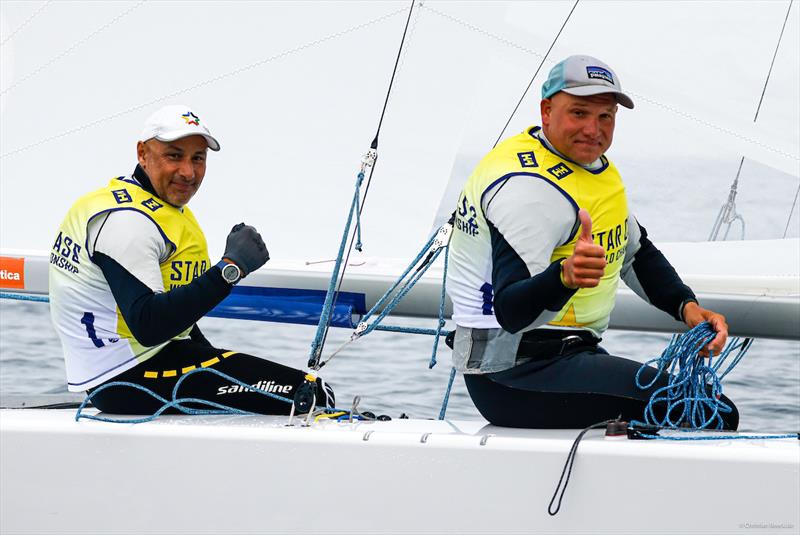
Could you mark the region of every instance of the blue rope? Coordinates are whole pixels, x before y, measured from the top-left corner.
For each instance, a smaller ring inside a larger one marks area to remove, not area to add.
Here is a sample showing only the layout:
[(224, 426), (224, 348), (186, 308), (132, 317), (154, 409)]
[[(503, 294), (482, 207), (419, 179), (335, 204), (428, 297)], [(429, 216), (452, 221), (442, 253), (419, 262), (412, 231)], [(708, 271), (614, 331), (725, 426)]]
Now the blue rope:
[(399, 326), (387, 325), (378, 325), (372, 330), (393, 332), (409, 334), (413, 334), (430, 335), (435, 336), (439, 330), (431, 328), (420, 328)]
[[(735, 367), (750, 347), (752, 340), (748, 339), (740, 343), (738, 338), (734, 338), (720, 354), (715, 363), (713, 353), (706, 364), (698, 354), (717, 334), (708, 322), (703, 322), (682, 335), (674, 336), (662, 355), (643, 364), (636, 376), (636, 385), (642, 389), (650, 388), (662, 374), (669, 374), (668, 385), (654, 390), (644, 412), (645, 425), (655, 425), (662, 428), (679, 428), (683, 424), (695, 429), (722, 429), (723, 421), (721, 414), (730, 413), (733, 409), (721, 400), (723, 391), (721, 379)], [(648, 384), (642, 384), (641, 375), (654, 362), (659, 371)], [(722, 366), (732, 353), (737, 350), (737, 354), (724, 371), (718, 376)], [(655, 407), (664, 408), (664, 416), (660, 419), (655, 416)], [(631, 425), (642, 424), (634, 421)]]
[(640, 433), (643, 438), (678, 441), (682, 441), (713, 440), (724, 440), (747, 439), (751, 440), (772, 439), (786, 439), (788, 438), (795, 439), (799, 438), (797, 433), (791, 434), (763, 435), (726, 435), (704, 436), (687, 436), (683, 437), (679, 436), (665, 436)]
[(451, 391), (454, 381), (456, 373), (456, 369), (454, 366), (451, 370), (448, 383), (443, 400), (439, 415), (439, 420), (444, 420), (448, 404)]
[[(436, 356), (441, 332), (445, 325), (445, 320), (446, 288), (446, 284), (449, 256), (449, 245), (448, 246), (444, 258), (443, 272), (440, 297), (439, 316), (432, 352), (431, 359), (429, 363), (429, 369), (431, 369), (437, 364)], [(449, 392), (445, 399), (445, 405), (442, 410), (441, 414), (443, 414), (446, 407), (446, 401), (449, 396)], [(449, 384), (452, 385), (452, 376)], [(449, 391), (450, 386), (448, 386)]]
[(355, 208), (354, 214), (356, 221), (356, 239), (354, 247), (357, 251), (362, 252), (361, 224), (360, 217), (361, 210), (360, 191), (360, 186), (364, 178), (364, 172), (360, 171), (356, 187), (356, 195), (354, 196)]
[[(433, 244), (437, 234), (433, 234), (422, 248), (415, 258), (398, 278), (375, 304), (362, 318), (361, 322), (366, 322), (377, 310), (381, 308), (391, 295), (408, 275), (411, 271), (423, 258)], [(392, 303), (396, 304), (397, 301), (393, 300)]]
[(49, 297), (45, 296), (30, 295), (24, 294), (9, 293), (5, 292), (0, 292), (0, 298), (5, 299), (18, 300), (23, 301), (42, 302), (49, 303)]
[[(423, 267), (414, 274), (402, 287), (381, 312), (365, 330), (359, 336), (363, 336), (370, 333), (381, 322), (385, 319), (414, 286), (424, 274), (439, 254), (441, 250), (437, 250), (434, 254), (429, 264)], [(373, 308), (370, 313), (375, 309)]]
[[(183, 382), (190, 376), (197, 373), (211, 373), (254, 392), (290, 404), (294, 403), (291, 399), (269, 392), (254, 388), (240, 380), (212, 368), (197, 368), (181, 376), (174, 386), (171, 395), (172, 399), (168, 400), (149, 389), (139, 384), (122, 381), (116, 381), (104, 384), (87, 396), (77, 409), (75, 420), (86, 419), (105, 422), (135, 424), (153, 421), (165, 411), (173, 407), (185, 414), (192, 415), (215, 415), (226, 414), (249, 415), (258, 414), (221, 404), (208, 400), (196, 398), (178, 398), (178, 391)], [(127, 387), (139, 390), (151, 396), (163, 404), (153, 415), (136, 418), (111, 418), (82, 413), (85, 408), (98, 393), (112, 387)], [(212, 407), (212, 409), (200, 409), (183, 406), (188, 403), (194, 403)], [(338, 412), (340, 409), (328, 408), (327, 410)]]
[[(333, 300), (340, 270), (342, 265), (348, 235), (349, 236), (351, 224), (353, 220), (354, 212), (359, 204), (360, 194), (360, 188), (365, 176), (363, 167), (357, 176), (353, 198), (350, 208), (333, 271), (331, 277), (325, 300), (322, 308), (319, 322), (315, 336), (312, 342), (309, 357), (309, 366), (312, 367), (318, 363), (322, 340), (329, 325), (331, 313), (333, 308)], [(358, 225), (360, 229), (360, 218)]]

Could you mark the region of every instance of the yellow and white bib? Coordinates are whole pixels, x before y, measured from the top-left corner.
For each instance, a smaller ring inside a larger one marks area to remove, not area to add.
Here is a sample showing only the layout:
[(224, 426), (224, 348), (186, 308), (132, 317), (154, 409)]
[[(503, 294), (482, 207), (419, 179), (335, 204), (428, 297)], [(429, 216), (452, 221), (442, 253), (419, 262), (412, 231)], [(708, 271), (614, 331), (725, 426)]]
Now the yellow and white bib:
[[(606, 248), (607, 267), (598, 287), (580, 289), (546, 325), (531, 325), (525, 330), (548, 325), (561, 328), (579, 328), (591, 330), (599, 337), (607, 327), (615, 298), (628, 240), (628, 207), (623, 183), (615, 166), (603, 157), (601, 168), (589, 170), (560, 156), (546, 147), (536, 136), (537, 128), (532, 128), (501, 143), (482, 160), (469, 178), (458, 201), (454, 233), (450, 245), (450, 263), (447, 288), (454, 305), (453, 318), (460, 327), (491, 329), (500, 329), (492, 309), (492, 247), (488, 222), (484, 212), (487, 198), (508, 179), (544, 181), (569, 200), (575, 212), (584, 207), (592, 217), (594, 242)], [(550, 263), (572, 255), (579, 233), (567, 230), (568, 240), (551, 251)], [(537, 214), (530, 214), (531, 238), (536, 239)]]
[[(210, 267), (205, 237), (191, 211), (186, 207), (180, 209), (172, 206), (145, 190), (133, 178), (117, 177), (107, 185), (78, 199), (69, 210), (59, 229), (50, 254), (49, 284), (51, 317), (64, 349), (68, 387), (70, 391), (83, 391), (98, 385), (155, 355), (167, 343), (152, 347), (145, 347), (134, 338), (121, 314), (102, 271), (92, 260), (87, 241), (91, 222), (104, 214), (124, 210), (134, 211), (153, 222), (162, 236), (168, 253), (159, 265), (165, 291), (187, 284)], [(137, 235), (127, 237), (135, 253)], [(174, 338), (186, 338), (190, 328)]]

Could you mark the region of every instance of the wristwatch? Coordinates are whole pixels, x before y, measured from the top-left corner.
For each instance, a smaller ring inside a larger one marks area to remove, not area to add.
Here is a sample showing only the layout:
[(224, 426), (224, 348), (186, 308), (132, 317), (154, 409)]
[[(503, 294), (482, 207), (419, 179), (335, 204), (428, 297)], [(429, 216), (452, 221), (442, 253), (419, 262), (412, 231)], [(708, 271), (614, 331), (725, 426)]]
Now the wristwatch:
[(232, 263), (227, 263), (221, 267), (221, 273), (224, 280), (231, 285), (236, 284), (240, 280), (242, 275), (240, 268), (236, 264)]

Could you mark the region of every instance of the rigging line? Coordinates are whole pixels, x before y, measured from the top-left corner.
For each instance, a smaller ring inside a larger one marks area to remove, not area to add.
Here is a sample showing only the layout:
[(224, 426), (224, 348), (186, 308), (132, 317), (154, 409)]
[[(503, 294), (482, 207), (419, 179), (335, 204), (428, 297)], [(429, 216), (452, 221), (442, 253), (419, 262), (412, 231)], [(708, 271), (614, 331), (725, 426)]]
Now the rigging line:
[[(743, 134), (721, 126), (686, 112), (674, 106), (666, 104), (645, 96), (640, 93), (627, 89), (626, 93), (642, 101), (660, 108), (675, 115), (677, 115), (713, 130), (723, 133), (752, 145), (756, 145), (768, 151), (790, 159), (796, 162), (800, 161), (800, 155), (789, 153)], [(479, 34), (483, 35), (493, 40), (531, 55), (542, 57), (541, 53), (531, 49), (465, 21), (426, 5), (423, 8)]]
[[(389, 84), (380, 118), (375, 137), (371, 145), (372, 149), (378, 149), (378, 138), (384, 117), (388, 104), (388, 102), (397, 71), (410, 21), (416, 0), (412, 0), (409, 10), (403, 33)], [(367, 192), (365, 191), (365, 197)], [(367, 187), (369, 186), (369, 181)]]
[(493, 145), (493, 149), (498, 144), (505, 132), (528, 92), (540, 70), (556, 43), (567, 24), (578, 4), (580, 0), (576, 0), (561, 27), (558, 31), (551, 44), (535, 71), (535, 72), (509, 117)]
[(793, 4), (793, 0), (790, 0), (789, 4), (783, 24), (773, 56), (765, 82), (755, 115), (753, 121), (755, 123), (761, 108), (767, 87), (779, 48), (789, 16)]
[[(712, 226), (712, 230), (707, 241), (715, 241), (724, 222), (728, 224), (728, 228), (726, 232), (726, 237), (734, 220), (742, 217), (736, 212), (735, 201), (737, 194), (738, 183), (743, 164), (745, 157), (742, 155), (735, 178), (730, 188), (728, 197), (721, 207), (716, 220)], [(743, 219), (741, 219), (743, 226), (744, 224)]]
[(397, 15), (406, 9), (400, 8), (387, 13), (383, 15), (340, 31), (283, 51), (263, 59), (201, 81), (194, 84), (161, 96), (146, 102), (106, 116), (42, 139), (36, 142), (13, 149), (0, 155), (0, 161), (5, 158), (76, 133), (120, 117), (152, 106), (163, 101), (174, 98), (190, 91), (230, 78), (280, 59), (320, 45), (327, 42), (378, 23)]
[[(371, 144), (371, 149), (377, 151), (380, 132), (400, 60), (402, 54), (409, 25), (416, 0), (412, 0), (408, 13), (396, 59), (390, 80), (375, 137)], [(334, 294), (331, 306), (335, 306), (338, 299), (353, 247), (354, 241), (358, 230), (354, 230), (349, 243), (345, 259)], [(366, 200), (377, 163), (377, 156), (370, 169), (364, 189), (364, 193), (360, 201), (358, 209), (358, 219), (360, 227), (360, 218), (364, 208)], [(330, 322), (325, 326), (318, 350), (318, 355), (321, 357), (330, 327)]]
[(40, 72), (67, 55), (92, 38), (117, 22), (145, 3), (148, 0), (141, 0), (95, 30), (85, 37), (76, 42), (71, 46), (56, 56), (47, 61), (0, 92), (0, 95), (4, 95), (8, 92), (36, 75)]
[(54, 1), (52, 0), (47, 0), (35, 11), (18, 27), (13, 31), (4, 39), (0, 43), (0, 47), (4, 46), (20, 31), (24, 28), (37, 16), (47, 7)]
[(783, 238), (786, 238), (790, 224), (791, 219), (800, 194), (800, 183), (799, 183), (790, 212), (785, 229), (783, 234)]
[[(399, 76), (402, 72), (411, 47), (411, 43), (412, 43), (422, 10), (421, 9), (417, 9), (413, 22), (411, 24), (407, 38), (408, 42), (403, 51), (397, 71), (397, 76)], [(420, 8), (423, 4), (422, 0), (417, 0), (417, 7)], [(402, 80), (402, 78), (398, 78), (398, 83)], [(394, 88), (397, 89), (397, 83)]]

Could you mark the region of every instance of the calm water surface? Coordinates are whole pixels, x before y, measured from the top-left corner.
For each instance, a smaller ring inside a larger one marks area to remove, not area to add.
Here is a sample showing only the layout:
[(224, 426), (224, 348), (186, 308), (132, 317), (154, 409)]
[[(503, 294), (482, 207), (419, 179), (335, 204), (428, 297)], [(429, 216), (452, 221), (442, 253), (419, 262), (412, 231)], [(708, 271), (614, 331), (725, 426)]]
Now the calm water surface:
[[(362, 397), (361, 408), (396, 417), (404, 413), (416, 418), (435, 418), (439, 411), (449, 374), (450, 351), (442, 345), (437, 356), (439, 364), (429, 371), (432, 337), (375, 331), (347, 348), (322, 370), (322, 376), (335, 387), (338, 405), (347, 407), (355, 394)], [(741, 414), (741, 430), (771, 432), (799, 431), (800, 427), (800, 342), (756, 340), (749, 353), (724, 382), (725, 393), (737, 404)], [(50, 321), (48, 304), (0, 300), (0, 390), (5, 394), (34, 394), (66, 392), (64, 366), (59, 343)], [(293, 367), (304, 368), (315, 327), (208, 318), (200, 321), (201, 328), (214, 345), (265, 357)], [(616, 331), (606, 333), (603, 345), (612, 353), (643, 361), (659, 354), (670, 340), (669, 335)], [(457, 377), (447, 411), (448, 418), (481, 419), (467, 394), (462, 378)], [(349, 337), (349, 330), (332, 329), (325, 351), (330, 352)], [(434, 326), (434, 321), (397, 318), (394, 323), (418, 326)]]

